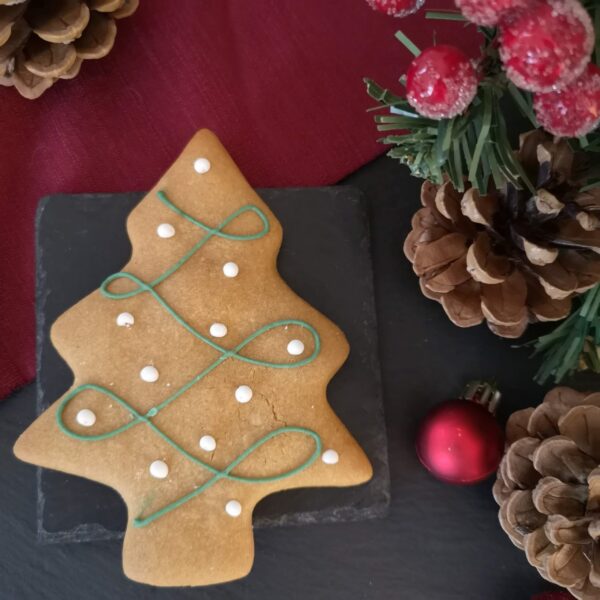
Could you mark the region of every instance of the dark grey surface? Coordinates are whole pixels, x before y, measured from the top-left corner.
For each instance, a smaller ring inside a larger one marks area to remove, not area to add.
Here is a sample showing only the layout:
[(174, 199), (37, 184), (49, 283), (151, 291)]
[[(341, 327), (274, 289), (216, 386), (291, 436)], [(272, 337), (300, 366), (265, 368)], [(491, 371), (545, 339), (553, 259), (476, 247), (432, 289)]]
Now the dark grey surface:
[[(389, 518), (360, 522), (263, 529), (256, 532), (256, 558), (253, 571), (245, 580), (209, 589), (155, 590), (128, 582), (121, 573), (119, 542), (102, 542), (91, 544), (39, 546), (35, 541), (35, 483), (31, 468), (12, 459), (10, 449), (17, 435), (33, 419), (35, 390), (32, 385), (0, 405), (0, 597), (9, 599), (170, 600), (468, 600), (528, 600), (534, 593), (552, 589), (528, 564), (522, 552), (512, 545), (497, 523), (497, 508), (491, 496), (492, 480), (472, 487), (453, 487), (436, 481), (420, 466), (414, 452), (414, 436), (418, 424), (430, 406), (460, 391), (466, 379), (494, 375), (505, 392), (499, 415), (503, 420), (513, 410), (540, 402), (544, 391), (531, 381), (535, 366), (524, 349), (512, 350), (510, 342), (492, 336), (484, 326), (466, 330), (456, 328), (446, 319), (439, 305), (422, 297), (412, 269), (402, 254), (402, 242), (409, 229), (411, 215), (418, 206), (419, 181), (410, 177), (394, 161), (381, 157), (346, 180), (364, 191), (372, 206), (371, 218), (379, 333), (392, 488), (392, 503)], [(596, 380), (585, 384), (599, 387)]]
[[(255, 527), (364, 519), (384, 516), (389, 506), (389, 473), (378, 354), (372, 266), (366, 205), (359, 191), (347, 186), (258, 191), (280, 220), (285, 233), (278, 264), (283, 277), (297, 293), (327, 315), (343, 329), (351, 345), (350, 357), (328, 387), (328, 398), (333, 408), (364, 449), (373, 464), (374, 476), (368, 484), (347, 488), (300, 489), (269, 496), (259, 503), (254, 512)], [(38, 413), (64, 393), (72, 383), (72, 372), (51, 345), (49, 328), (58, 316), (80, 299), (98, 287), (107, 276), (121, 269), (130, 256), (131, 248), (125, 229), (126, 216), (144, 195), (140, 193), (106, 195), (54, 196), (43, 199), (38, 207), (37, 232), (37, 253)], [(117, 492), (98, 483), (52, 470), (40, 469), (38, 473), (38, 539), (43, 542), (71, 542), (121, 538), (126, 522), (126, 509)]]

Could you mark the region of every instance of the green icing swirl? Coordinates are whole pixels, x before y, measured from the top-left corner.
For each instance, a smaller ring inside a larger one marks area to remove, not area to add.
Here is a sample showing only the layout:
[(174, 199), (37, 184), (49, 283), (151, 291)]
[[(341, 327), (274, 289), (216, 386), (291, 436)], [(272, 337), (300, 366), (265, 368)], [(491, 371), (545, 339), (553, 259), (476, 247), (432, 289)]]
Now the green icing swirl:
[[(145, 282), (131, 273), (121, 272), (111, 275), (100, 285), (100, 291), (105, 297), (116, 300), (126, 299), (146, 292), (179, 324), (195, 337), (219, 353), (217, 359), (161, 402), (143, 414), (138, 411), (124, 399), (105, 387), (94, 384), (83, 384), (70, 391), (61, 401), (56, 414), (57, 424), (61, 431), (72, 438), (82, 441), (100, 441), (114, 437), (140, 424), (144, 424), (188, 460), (211, 473), (212, 477), (190, 492), (145, 517), (139, 516), (133, 520), (134, 527), (143, 527), (179, 507), (203, 492), (222, 479), (245, 483), (265, 483), (277, 481), (296, 475), (311, 465), (321, 453), (322, 445), (320, 435), (306, 428), (291, 426), (282, 427), (272, 431), (256, 441), (223, 469), (218, 469), (191, 454), (156, 426), (151, 420), (162, 410), (182, 395), (228, 359), (232, 359), (262, 367), (277, 368), (297, 368), (311, 363), (320, 353), (320, 338), (318, 333), (309, 323), (293, 319), (274, 321), (259, 328), (232, 349), (228, 349), (199, 332), (168, 304), (155, 288), (179, 269), (214, 236), (234, 241), (246, 241), (263, 238), (269, 231), (269, 223), (265, 214), (256, 206), (246, 205), (232, 213), (218, 227), (213, 228), (192, 217), (172, 203), (162, 190), (156, 193), (159, 200), (172, 211), (205, 232), (204, 236), (179, 260), (150, 283)], [(235, 475), (231, 472), (256, 450), (274, 438), (285, 433), (300, 434), (310, 437), (314, 442), (314, 451), (305, 461), (287, 471), (264, 477), (244, 477)], [(63, 419), (64, 410), (76, 396), (87, 390), (92, 390), (117, 403), (133, 417), (131, 421), (112, 430), (96, 435), (84, 435), (69, 429)], [(313, 351), (308, 357), (291, 362), (266, 361), (242, 355), (241, 351), (256, 338), (276, 328), (295, 325), (308, 331), (313, 339)], [(231, 234), (224, 231), (228, 224), (247, 212), (255, 213), (263, 227), (257, 232), (243, 235)], [(119, 293), (111, 292), (107, 287), (117, 279), (126, 279), (134, 283), (136, 287), (128, 292)]]

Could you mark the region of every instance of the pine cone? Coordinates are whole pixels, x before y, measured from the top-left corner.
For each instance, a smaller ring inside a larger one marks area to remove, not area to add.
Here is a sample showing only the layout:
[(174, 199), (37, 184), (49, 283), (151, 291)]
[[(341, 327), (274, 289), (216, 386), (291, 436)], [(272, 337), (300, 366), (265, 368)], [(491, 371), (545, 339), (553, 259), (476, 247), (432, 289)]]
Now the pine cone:
[(517, 158), (532, 181), (537, 181), (535, 195), (508, 185), (503, 191), (495, 190), (482, 197), (473, 187), (462, 193), (457, 192), (450, 181), (438, 186), (427, 181), (422, 185), (421, 198), (423, 206), (413, 217), (412, 228), (404, 244), (404, 250), (420, 280), (423, 295), (440, 302), (451, 320), (461, 327), (474, 326), (486, 320), (492, 331), (500, 336), (512, 338), (520, 337), (530, 322), (559, 320), (568, 315), (571, 308), (571, 298), (593, 287), (600, 279), (600, 188), (583, 191), (582, 182), (589, 176), (590, 168), (565, 140), (555, 141), (541, 130), (523, 134)]
[(509, 418), (506, 429), (507, 451), (501, 463), (493, 490), (495, 499), (500, 506), (499, 517), (502, 527), (516, 546), (524, 550), (528, 560), (545, 579), (567, 588), (576, 599), (600, 599), (600, 450), (600, 393), (586, 394), (564, 387), (558, 387), (549, 392), (539, 407), (517, 411)]
[(83, 60), (101, 58), (109, 53), (114, 43), (117, 29), (115, 20), (129, 16), (137, 9), (140, 0), (0, 0), (0, 85), (14, 86), (21, 95), (30, 99), (36, 99), (59, 79), (72, 79), (78, 74)]

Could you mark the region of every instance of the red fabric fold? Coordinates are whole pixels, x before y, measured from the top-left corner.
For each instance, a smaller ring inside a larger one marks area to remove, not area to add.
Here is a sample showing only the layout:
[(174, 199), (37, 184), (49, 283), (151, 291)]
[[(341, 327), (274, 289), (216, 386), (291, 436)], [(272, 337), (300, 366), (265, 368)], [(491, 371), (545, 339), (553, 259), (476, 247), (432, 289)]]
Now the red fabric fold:
[[(431, 45), (435, 28), (438, 40), (456, 44), (473, 54), (477, 46), (475, 31), (455, 22), (424, 21), (424, 11), (400, 21), (372, 11), (363, 0), (207, 0), (143, 0), (134, 16), (118, 22), (116, 46), (106, 59), (85, 62), (78, 78), (59, 82), (37, 101), (24, 100), (11, 88), (0, 88), (0, 321), (0, 398), (35, 377), (34, 280), (34, 218), (38, 198), (52, 193), (129, 191), (149, 188), (174, 158), (196, 129), (207, 126), (218, 134), (252, 184), (259, 186), (310, 186), (333, 183), (382, 152), (371, 117), (364, 110), (374, 104), (366, 95), (361, 78), (366, 75), (394, 88), (412, 56), (392, 36), (401, 27), (421, 48)], [(450, 5), (445, 0), (435, 9)]]

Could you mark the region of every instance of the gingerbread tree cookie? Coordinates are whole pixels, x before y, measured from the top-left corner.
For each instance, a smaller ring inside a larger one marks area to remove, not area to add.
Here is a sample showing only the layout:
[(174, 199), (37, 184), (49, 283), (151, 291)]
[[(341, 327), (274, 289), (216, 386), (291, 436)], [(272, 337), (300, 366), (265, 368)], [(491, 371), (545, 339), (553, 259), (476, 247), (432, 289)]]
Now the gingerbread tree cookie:
[(368, 481), (373, 473), (368, 459), (327, 403), (326, 386), (350, 351), (342, 331), (290, 290), (276, 270), (276, 260), (283, 234), (275, 217), (248, 184), (214, 134), (204, 130), (197, 133), (174, 164), (129, 216), (127, 226), (133, 249), (129, 264), (56, 320), (51, 333), (54, 345), (74, 371), (73, 387), (36, 420), (20, 437), (14, 449), (19, 459), (92, 479), (117, 489), (129, 507), (123, 554), (125, 575), (140, 582), (164, 586), (207, 585), (239, 578), (249, 573), (253, 560), (252, 512), (259, 499), (277, 491), (299, 487), (356, 485)]

